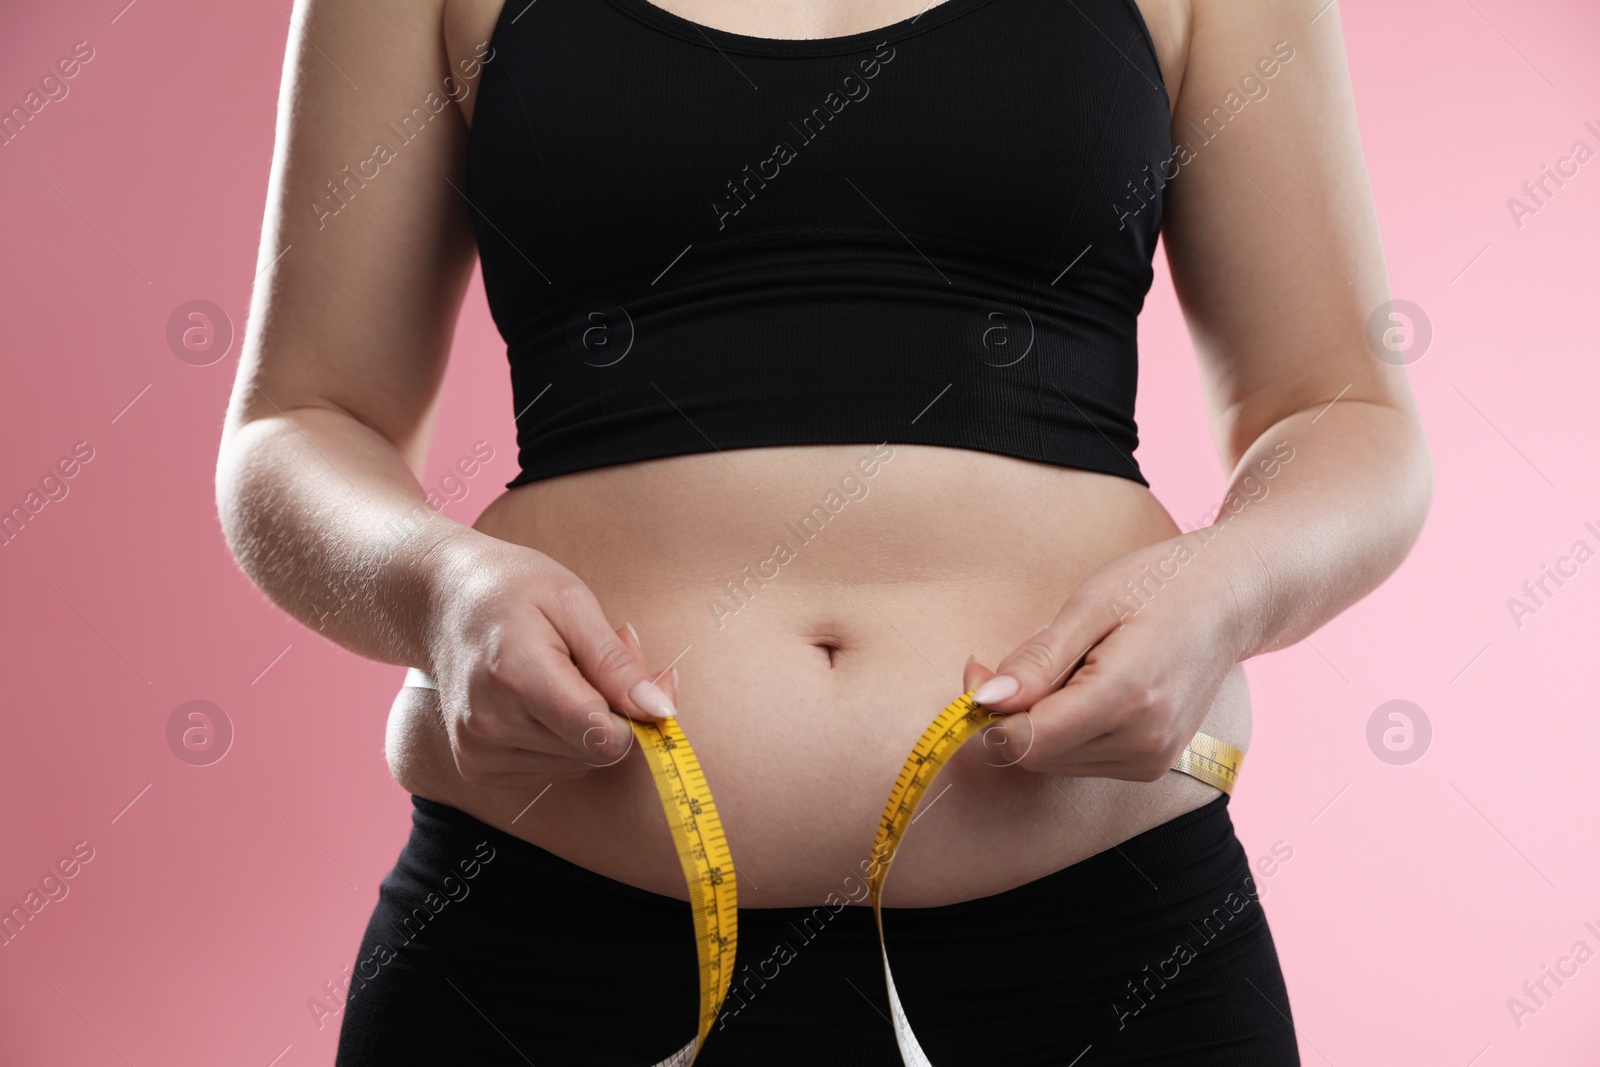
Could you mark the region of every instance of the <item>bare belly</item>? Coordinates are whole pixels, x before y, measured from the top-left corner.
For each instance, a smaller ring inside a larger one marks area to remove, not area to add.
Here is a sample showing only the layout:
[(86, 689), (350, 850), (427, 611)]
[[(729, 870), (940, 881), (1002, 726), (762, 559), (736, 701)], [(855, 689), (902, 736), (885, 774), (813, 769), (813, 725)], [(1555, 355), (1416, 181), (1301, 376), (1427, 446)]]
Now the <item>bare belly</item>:
[[(884, 801), (910, 748), (933, 717), (962, 691), (962, 668), (970, 653), (991, 667), (1055, 614), (1082, 578), (1109, 559), (1180, 532), (1150, 491), (1129, 480), (976, 452), (916, 445), (768, 448), (685, 456), (594, 470), (520, 487), (495, 500), (474, 525), (480, 531), (542, 551), (588, 583), (614, 626), (633, 622), (652, 670), (677, 665), (679, 722), (695, 746), (718, 805), (740, 876), (741, 907), (819, 904), (868, 856)], [(1003, 765), (974, 739), (943, 772), (897, 857), (885, 904), (926, 907), (999, 892), (1076, 862), (1217, 797), (1216, 789), (1173, 771), (1154, 783), (1050, 776)], [(403, 688), (390, 713), (387, 748), (391, 772), (404, 789), (462, 810), (593, 871), (661, 894), (685, 896), (681, 870), (642, 754), (547, 788), (513, 792), (464, 783), (456, 772), (434, 692)], [(1234, 667), (1201, 729), (1244, 750), (1249, 738), (1249, 700), (1241, 667)]]

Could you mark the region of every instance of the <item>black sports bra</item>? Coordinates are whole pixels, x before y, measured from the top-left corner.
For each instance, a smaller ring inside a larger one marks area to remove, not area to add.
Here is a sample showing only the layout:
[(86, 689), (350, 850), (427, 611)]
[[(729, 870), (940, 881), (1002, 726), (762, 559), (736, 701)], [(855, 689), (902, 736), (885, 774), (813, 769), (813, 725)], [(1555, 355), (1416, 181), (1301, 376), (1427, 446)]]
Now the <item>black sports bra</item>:
[(950, 0), (880, 30), (814, 40), (758, 38), (705, 27), (643, 0), (506, 0), (490, 42), (468, 144), (467, 180), (488, 303), (511, 362), (521, 472), (507, 488), (565, 473), (650, 458), (769, 445), (896, 442), (974, 449), (1145, 481), (1135, 461), (1136, 320), (1149, 287), (1162, 207), (1162, 166), (1172, 157), (1167, 93), (1146, 26), (1132, 0)]

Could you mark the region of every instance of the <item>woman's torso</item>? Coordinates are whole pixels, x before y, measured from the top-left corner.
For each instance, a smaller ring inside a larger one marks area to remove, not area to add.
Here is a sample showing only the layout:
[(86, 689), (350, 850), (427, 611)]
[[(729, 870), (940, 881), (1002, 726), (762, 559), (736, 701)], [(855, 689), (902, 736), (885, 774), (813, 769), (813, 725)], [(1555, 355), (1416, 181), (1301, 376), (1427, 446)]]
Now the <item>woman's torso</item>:
[[(482, 532), (537, 549), (569, 567), (592, 588), (613, 624), (634, 624), (651, 668), (678, 667), (680, 720), (706, 769), (741, 877), (741, 906), (786, 906), (821, 902), (868, 855), (885, 798), (910, 748), (932, 717), (962, 690), (962, 669), (969, 653), (991, 667), (1057, 612), (1083, 576), (1112, 558), (1180, 532), (1147, 488), (1129, 479), (966, 449), (866, 442), (714, 451), (601, 468), (524, 484), (495, 500), (473, 525)], [(1174, 772), (1153, 783), (1053, 777), (996, 765), (976, 740), (945, 770), (898, 855), (890, 905), (933, 905), (998, 892), (1075, 862), (1213, 799), (1214, 788)], [(683, 896), (682, 875), (649, 774), (638, 754), (542, 792), (514, 793), (466, 784), (457, 777), (433, 692), (406, 688), (391, 711), (388, 752), (395, 779), (406, 790), (447, 803), (597, 872), (656, 892)], [(696, 22), (754, 36), (840, 36), (916, 15), (911, 5), (865, 4), (791, 21), (775, 8), (703, 0), (670, 9)], [(500, 0), (446, 0), (444, 34), (450, 57), (470, 55), (500, 18)], [(1249, 705), (1242, 669), (1234, 667), (1200, 729), (1244, 749), (1249, 741)], [(1170, 86), (1182, 65), (1169, 8), (1148, 0), (1140, 4)]]

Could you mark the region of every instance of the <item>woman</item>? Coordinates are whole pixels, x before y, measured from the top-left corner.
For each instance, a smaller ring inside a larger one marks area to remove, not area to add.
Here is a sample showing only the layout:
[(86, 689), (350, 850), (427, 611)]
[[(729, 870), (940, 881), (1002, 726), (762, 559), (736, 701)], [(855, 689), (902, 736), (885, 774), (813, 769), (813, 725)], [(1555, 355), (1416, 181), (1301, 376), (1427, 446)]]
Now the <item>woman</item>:
[[(1283, 975), (1221, 792), (1172, 768), (1197, 730), (1245, 750), (1251, 714), (1240, 661), (1302, 638), (1381, 583), (1415, 542), (1430, 498), (1431, 465), (1402, 367), (1366, 340), (1389, 295), (1335, 9), (1319, 0), (983, 0), (757, 3), (740, 0), (450, 0), (302, 0), (289, 47), (255, 307), (218, 464), (218, 501), (229, 543), (246, 572), (284, 609), (359, 655), (418, 669), (391, 708), (387, 748), (394, 778), (416, 797), (412, 838), (385, 884), (352, 974), (338, 1061), (654, 1065), (692, 1043), (698, 979), (682, 870), (629, 721), (676, 715), (706, 771), (739, 873), (739, 969), (699, 1063), (900, 1064), (871, 912), (853, 889), (894, 776), (933, 715), (973, 686), (997, 723), (946, 767), (898, 854), (883, 916), (896, 989), (932, 1064), (1297, 1064)], [(1204, 529), (1182, 534), (1133, 461), (1136, 331), (1158, 232), (1193, 335), (1229, 491)], [(450, 340), (475, 253), (512, 365), (521, 472), (469, 529), (425, 508), (421, 478)]]

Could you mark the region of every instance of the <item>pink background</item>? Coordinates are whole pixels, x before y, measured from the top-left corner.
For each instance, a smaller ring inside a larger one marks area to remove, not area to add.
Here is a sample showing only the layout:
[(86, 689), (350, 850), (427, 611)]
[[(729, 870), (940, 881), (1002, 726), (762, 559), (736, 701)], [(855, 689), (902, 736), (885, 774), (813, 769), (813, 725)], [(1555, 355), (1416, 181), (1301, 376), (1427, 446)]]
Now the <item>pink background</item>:
[[(402, 669), (356, 658), (291, 621), (255, 590), (229, 557), (214, 514), (212, 480), (218, 433), (239, 347), (206, 368), (179, 362), (165, 344), (167, 316), (192, 298), (219, 303), (241, 331), (254, 271), (290, 2), (102, 1), (8, 5), (0, 21), (0, 101), (9, 105), (79, 39), (97, 54), (0, 157), (6, 272), (0, 295), (7, 387), (0, 399), (0, 507), (10, 508), (80, 439), (95, 456), (0, 556), (7, 688), (0, 770), (0, 906), (11, 907), (79, 840), (95, 855), (0, 956), (0, 1063), (329, 1065), (338, 1018), (319, 1031), (306, 1003), (351, 963), (380, 881), (408, 833), (408, 797), (386, 776), (382, 725)], [(1600, 121), (1600, 8), (1574, 0), (1343, 4), (1344, 28), (1395, 295), (1425, 307), (1436, 337), (1412, 375), (1438, 466), (1433, 512), (1413, 556), (1382, 589), (1297, 647), (1249, 662), (1258, 728), (1232, 815), (1253, 858), (1286, 841), (1294, 857), (1264, 884), (1307, 1064), (1567, 1065), (1595, 1063), (1600, 1045), (1600, 960), (1590, 962), (1519, 1028), (1505, 1002), (1580, 939), (1599, 950), (1600, 836), (1595, 829), (1600, 562), (1591, 562), (1518, 629), (1505, 602), (1580, 538), (1600, 549), (1600, 494), (1595, 405), (1600, 376), (1593, 303), (1600, 274), (1600, 161), (1592, 162), (1518, 230), (1505, 201)], [(1182, 320), (1161, 258), (1144, 322), (1140, 458), (1163, 502), (1187, 526), (1222, 492)], [(428, 484), (485, 436), (496, 456), (447, 513), (469, 522), (514, 472), (509, 393), (501, 346), (476, 285), (464, 311)], [(179, 704), (199, 697), (222, 705), (237, 731), (231, 752), (208, 768), (181, 763), (167, 747), (166, 721)], [(1390, 699), (1415, 701), (1433, 723), (1432, 749), (1410, 766), (1386, 765), (1367, 747), (1367, 718)]]

